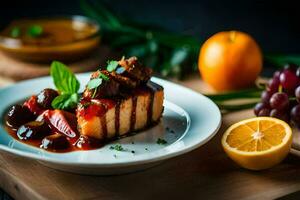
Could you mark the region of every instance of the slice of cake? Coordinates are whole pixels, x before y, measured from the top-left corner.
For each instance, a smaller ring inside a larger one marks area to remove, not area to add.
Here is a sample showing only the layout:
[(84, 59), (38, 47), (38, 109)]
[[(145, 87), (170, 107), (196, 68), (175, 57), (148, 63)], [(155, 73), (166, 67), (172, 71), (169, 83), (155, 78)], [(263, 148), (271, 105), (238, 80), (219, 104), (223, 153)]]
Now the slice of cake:
[(99, 139), (108, 139), (120, 136), (123, 136), (132, 132), (144, 129), (158, 122), (162, 116), (164, 95), (163, 87), (151, 81), (150, 80), (152, 70), (139, 63), (136, 57), (132, 57), (128, 59), (123, 59), (118, 62), (110, 63), (109, 67), (105, 70), (99, 70), (93, 73), (90, 80), (84, 92), (76, 112), (80, 134), (83, 135)]

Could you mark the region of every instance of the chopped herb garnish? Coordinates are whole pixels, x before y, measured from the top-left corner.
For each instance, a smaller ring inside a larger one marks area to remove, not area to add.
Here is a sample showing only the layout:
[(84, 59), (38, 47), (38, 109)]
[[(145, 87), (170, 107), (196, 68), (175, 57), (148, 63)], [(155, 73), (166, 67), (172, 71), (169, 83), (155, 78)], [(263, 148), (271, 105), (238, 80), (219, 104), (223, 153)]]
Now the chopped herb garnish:
[(89, 90), (94, 89), (98, 87), (102, 84), (103, 80), (106, 81), (110, 80), (109, 79), (109, 77), (104, 74), (100, 72), (99, 73), (99, 74), (97, 78), (92, 79), (88, 82), (87, 87)]
[(16, 38), (20, 36), (21, 32), (20, 28), (16, 26), (14, 27), (13, 27), (10, 33), (10, 36)]
[(110, 146), (110, 149), (113, 150), (120, 151), (124, 151), (125, 149), (119, 144), (117, 144), (113, 146)]
[(116, 159), (117, 155), (116, 154), (113, 155)]
[(29, 27), (27, 31), (27, 35), (31, 37), (40, 37), (38, 36), (42, 35), (43, 31), (43, 28), (39, 25), (33, 25)]
[(146, 151), (148, 151), (148, 148), (145, 148)]
[(167, 131), (173, 134), (175, 133), (175, 131), (168, 127), (165, 127), (166, 131)]
[(116, 70), (117, 75), (118, 74), (122, 74), (125, 70), (125, 68), (123, 67), (118, 67)]
[(102, 80), (108, 81), (109, 79), (110, 78), (106, 75), (100, 72), (98, 77), (104, 79)]
[(95, 97), (97, 93), (97, 88), (95, 88), (93, 94), (92, 93), (92, 98), (96, 98)]
[(131, 153), (135, 154), (134, 153), (136, 152), (132, 150)]
[(102, 84), (102, 80), (104, 79), (98, 78), (94, 78), (96, 79), (92, 79), (88, 82), (87, 87), (89, 90), (94, 89), (101, 85)]
[(163, 139), (159, 138), (158, 138), (156, 143), (160, 145), (168, 144), (167, 143), (167, 141)]
[(91, 102), (86, 102), (79, 104), (84, 108), (86, 108), (90, 106), (91, 104)]
[(107, 71), (111, 72), (115, 70), (116, 70), (116, 69), (118, 66), (118, 61), (111, 60), (113, 61), (108, 61), (107, 64)]
[[(159, 71), (162, 75), (169, 76), (176, 76), (179, 78), (183, 78), (183, 76), (192, 72), (196, 71), (196, 60), (201, 42), (198, 38), (179, 33), (174, 33), (167, 31), (163, 28), (144, 23), (142, 27), (138, 23), (128, 20), (122, 20), (127, 17), (119, 16), (112, 10), (106, 7), (104, 1), (99, 1), (81, 0), (81, 7), (86, 15), (93, 18), (101, 25), (105, 28), (101, 31), (103, 37), (113, 50), (121, 50), (120, 52), (127, 55), (136, 55), (143, 58), (146, 65), (155, 66), (161, 63), (160, 67), (155, 68), (158, 73)], [(111, 36), (117, 34), (117, 37)]]

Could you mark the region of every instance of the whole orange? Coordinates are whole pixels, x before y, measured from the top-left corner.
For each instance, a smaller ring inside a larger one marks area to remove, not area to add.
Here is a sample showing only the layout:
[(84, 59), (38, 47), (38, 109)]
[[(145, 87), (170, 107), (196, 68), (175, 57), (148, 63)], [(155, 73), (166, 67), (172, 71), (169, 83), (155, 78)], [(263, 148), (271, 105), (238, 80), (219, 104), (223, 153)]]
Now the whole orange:
[(252, 37), (245, 33), (237, 31), (230, 31), (226, 32), (219, 32), (208, 39), (201, 48), (199, 56), (198, 65), (203, 80), (210, 85), (217, 91), (224, 91), (240, 89), (247, 87), (253, 84), (261, 71), (262, 67), (262, 54), (258, 45)]

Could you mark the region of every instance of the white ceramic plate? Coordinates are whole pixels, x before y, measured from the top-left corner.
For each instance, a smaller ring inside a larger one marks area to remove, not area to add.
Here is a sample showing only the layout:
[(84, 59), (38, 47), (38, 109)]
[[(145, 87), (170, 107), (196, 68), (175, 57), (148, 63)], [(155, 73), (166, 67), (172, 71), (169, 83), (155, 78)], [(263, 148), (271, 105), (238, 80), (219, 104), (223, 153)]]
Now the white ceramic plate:
[[(190, 151), (202, 145), (212, 138), (220, 127), (221, 121), (221, 115), (217, 106), (210, 100), (204, 96), (191, 90), (173, 83), (157, 78), (152, 78), (153, 81), (163, 86), (165, 90), (165, 100), (164, 104), (165, 108), (162, 119), (160, 124), (148, 130), (144, 131), (132, 136), (117, 140), (97, 150), (85, 151), (78, 151), (67, 153), (53, 153), (21, 143), (10, 136), (4, 129), (2, 122), (0, 128), (0, 149), (8, 152), (40, 161), (43, 164), (52, 168), (76, 173), (89, 174), (118, 174), (130, 172), (147, 168), (156, 165), (162, 161)], [(33, 94), (36, 94), (44, 88), (53, 87), (51, 76), (21, 82), (9, 87), (0, 90), (0, 110), (1, 122), (5, 121), (3, 118), (8, 107), (28, 97)], [(81, 83), (81, 91), (91, 75), (86, 73), (77, 75)], [(119, 143), (127, 150), (121, 152), (108, 148), (114, 143)], [(158, 138), (165, 139), (168, 144), (162, 145), (156, 143)]]

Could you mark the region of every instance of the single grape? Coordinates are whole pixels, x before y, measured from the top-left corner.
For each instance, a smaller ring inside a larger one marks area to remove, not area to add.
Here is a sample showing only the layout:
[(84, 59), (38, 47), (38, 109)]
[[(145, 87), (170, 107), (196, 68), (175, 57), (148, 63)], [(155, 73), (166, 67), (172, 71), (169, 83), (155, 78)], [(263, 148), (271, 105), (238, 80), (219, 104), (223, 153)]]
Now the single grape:
[(263, 102), (259, 102), (261, 103), (257, 103), (254, 108), (254, 113), (257, 117), (258, 116), (260, 111), (265, 108), (268, 109), (269, 109), (269, 105)]
[(274, 80), (275, 79), (278, 79), (279, 80), (280, 75), (282, 71), (275, 71), (273, 75)]
[(270, 109), (266, 108), (264, 108), (260, 110), (258, 114), (258, 116), (269, 116), (270, 114)]
[(289, 116), (286, 112), (275, 109), (272, 109), (270, 113), (270, 117), (272, 117), (280, 119), (284, 121), (289, 122)]
[(297, 87), (299, 83), (299, 79), (293, 71), (288, 69), (285, 69), (280, 75), (280, 83), (284, 89), (285, 89), (289, 91), (293, 90)]
[(265, 90), (267, 91), (263, 91), (261, 94), (261, 101), (267, 104), (268, 104), (270, 99), (273, 94), (274, 93), (269, 92), (271, 91)]
[(295, 96), (298, 102), (300, 102), (300, 86), (298, 86), (295, 91)]
[(300, 77), (300, 67), (298, 67), (296, 73), (297, 77)]
[(274, 77), (274, 78), (269, 80), (268, 83), (268, 85), (267, 90), (271, 93), (279, 92), (278, 91), (278, 90), (280, 83), (279, 77)]
[(282, 92), (278, 92), (274, 94), (273, 94), (271, 98), (270, 99), (270, 103), (269, 101), (271, 108), (280, 110), (284, 110), (288, 108), (289, 106), (289, 98), (287, 94)]
[(299, 104), (295, 106), (291, 109), (290, 113), (291, 119), (295, 124), (297, 127), (300, 127), (300, 106)]

